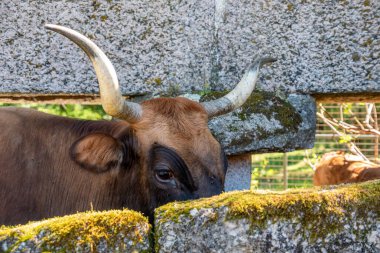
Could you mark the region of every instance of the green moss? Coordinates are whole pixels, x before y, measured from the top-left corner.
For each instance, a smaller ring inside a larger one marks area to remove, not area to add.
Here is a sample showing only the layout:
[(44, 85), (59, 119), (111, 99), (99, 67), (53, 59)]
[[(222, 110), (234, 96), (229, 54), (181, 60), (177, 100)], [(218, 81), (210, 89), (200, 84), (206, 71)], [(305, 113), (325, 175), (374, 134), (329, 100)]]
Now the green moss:
[(239, 130), (239, 129), (236, 125), (232, 124), (230, 125), (228, 125), (228, 130), (231, 132), (238, 132)]
[[(109, 9), (116, 12), (116, 13), (120, 13), (123, 9), (123, 7), (119, 4), (114, 4), (110, 6)], [(127, 13), (127, 10), (126, 11)]]
[(200, 102), (202, 102), (214, 100), (222, 97), (228, 93), (230, 91), (209, 91), (209, 90), (206, 92), (201, 94)]
[[(246, 120), (253, 114), (263, 114), (269, 119), (275, 118), (283, 127), (283, 129), (279, 129), (280, 132), (272, 133), (270, 134), (279, 134), (291, 131), (297, 131), (302, 119), (300, 115), (290, 103), (276, 95), (275, 93), (262, 91), (254, 91), (241, 108), (241, 109), (234, 112), (234, 116), (236, 116), (242, 121)], [(206, 94), (201, 97), (200, 102), (213, 100), (221, 97), (227, 94), (229, 91), (214, 91)], [(265, 138), (268, 133), (263, 127), (257, 133), (260, 138)], [(233, 128), (229, 130), (234, 131)]]
[(91, 34), (86, 34), (86, 38), (87, 37), (92, 40), (95, 40), (96, 39), (95, 35)]
[[(369, 212), (374, 212), (380, 219), (380, 180), (360, 184), (356, 184), (341, 186), (334, 189), (328, 188), (317, 188), (301, 190), (292, 190), (281, 192), (258, 193), (253, 191), (231, 192), (226, 193), (213, 197), (194, 201), (180, 202), (168, 204), (157, 209), (156, 213), (161, 217), (163, 222), (170, 220), (175, 221), (182, 215), (188, 216), (191, 209), (228, 207), (227, 220), (246, 218), (250, 220), (252, 229), (265, 227), (268, 221), (274, 222), (284, 220), (291, 220), (301, 224), (301, 229), (300, 234), (307, 234), (311, 235), (311, 239), (319, 238), (323, 238), (328, 234), (332, 234), (341, 231), (349, 219), (366, 218)], [(352, 212), (356, 212), (356, 217), (351, 217)]]
[(294, 5), (290, 3), (288, 3), (287, 6), (288, 11), (293, 11), (294, 9)]
[(96, 251), (101, 241), (111, 248), (119, 247), (122, 250), (124, 245), (123, 239), (126, 238), (132, 242), (134, 246), (144, 241), (145, 237), (149, 234), (150, 226), (146, 217), (139, 213), (124, 209), (126, 210), (115, 210), (104, 212), (88, 212), (45, 220), (38, 222), (32, 222), (26, 225), (11, 227), (1, 227), (0, 232), (0, 241), (10, 237), (15, 242), (9, 251), (16, 247), (21, 243), (38, 238), (38, 245), (43, 250), (59, 252), (75, 251), (76, 248), (88, 249), (93, 252)]
[[(280, 122), (282, 126), (283, 126), (289, 130), (297, 131), (300, 124), (302, 120), (300, 115), (298, 113), (290, 103), (269, 92), (254, 92), (242, 107), (242, 112), (239, 114), (249, 115), (255, 113), (261, 113), (269, 118), (273, 117)], [(268, 101), (272, 102), (272, 106), (268, 106)]]
[(101, 3), (96, 0), (93, 0), (92, 3), (92, 5), (95, 11), (101, 6)]
[[(232, 146), (239, 146), (244, 147), (250, 145), (252, 143), (252, 139), (251, 138), (247, 138), (245, 135), (241, 135), (231, 140), (231, 141), (229, 145)], [(262, 129), (257, 129), (259, 130), (255, 133), (258, 138), (262, 138), (263, 135), (265, 135), (265, 133), (263, 134), (261, 130)], [(238, 131), (237, 127), (236, 130), (234, 129), (236, 133)]]
[(336, 51), (340, 52), (344, 52), (345, 51), (343, 47), (340, 45), (336, 48)]
[(14, 44), (14, 39), (9, 39), (5, 40), (5, 45), (10, 46)]
[(363, 46), (368, 47), (372, 45), (373, 40), (370, 38), (368, 38), (363, 44)]
[(363, 5), (367, 7), (370, 6), (371, 3), (370, 0), (365, 0), (363, 4), (365, 4)]
[(163, 235), (161, 230), (157, 230), (156, 228), (154, 235), (154, 248), (155, 252), (159, 252), (160, 250), (160, 244), (158, 243), (160, 238), (162, 238)]
[(162, 84), (162, 79), (159, 77), (154, 77), (149, 79), (145, 82), (148, 84), (152, 85), (161, 86)]
[[(229, 145), (234, 146), (240, 146), (244, 147), (249, 145), (252, 143), (252, 139), (250, 138), (248, 138), (244, 135), (239, 135), (241, 136), (237, 136), (233, 139), (231, 141)], [(272, 135), (264, 128), (260, 126), (257, 126), (256, 128), (255, 135), (256, 139), (263, 139), (268, 138), (269, 135)], [(240, 130), (236, 127), (234, 128), (235, 132), (238, 132)], [(279, 131), (275, 131), (276, 134), (280, 134), (281, 133), (279, 132), (284, 130), (279, 130)], [(230, 132), (232, 127), (230, 128), (229, 129)]]
[(180, 85), (178, 84), (169, 84), (169, 86), (166, 91), (164, 95), (162, 96), (167, 97), (174, 97), (179, 96), (181, 92), (180, 89)]
[(140, 35), (139, 34), (139, 39), (144, 40), (145, 40), (153, 33), (153, 29), (152, 29), (151, 25), (148, 25), (145, 31)]
[(355, 63), (356, 62), (360, 61), (360, 55), (357, 53), (353, 53), (352, 55), (352, 59)]
[(162, 84), (162, 79), (158, 77), (159, 78), (154, 78), (154, 81), (157, 86), (161, 86)]
[(27, 60), (26, 62), (27, 64), (35, 67), (36, 68), (41, 68), (42, 66), (43, 65), (38, 63), (36, 64), (30, 60)]
[(108, 16), (106, 15), (102, 15), (100, 18), (102, 22), (105, 22), (108, 18)]

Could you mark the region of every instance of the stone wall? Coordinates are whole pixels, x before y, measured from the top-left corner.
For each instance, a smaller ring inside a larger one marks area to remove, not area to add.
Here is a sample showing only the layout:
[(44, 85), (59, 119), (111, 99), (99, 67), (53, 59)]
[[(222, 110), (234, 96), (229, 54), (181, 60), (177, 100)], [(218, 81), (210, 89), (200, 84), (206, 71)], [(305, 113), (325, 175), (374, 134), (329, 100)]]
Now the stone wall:
[(103, 49), (113, 62), (119, 75), (123, 93), (128, 95), (154, 93), (182, 93), (207, 89), (223, 90), (232, 88), (258, 51), (278, 58), (278, 62), (263, 70), (259, 84), (259, 90), (293, 92), (305, 94), (347, 92), (380, 92), (380, 40), (378, 28), (380, 24), (380, 1), (372, 0), (338, 1), (309, 1), (225, 0), (203, 1), (160, 0), (156, 1), (140, 0), (102, 0), (80, 1), (65, 0), (29, 1), (14, 0), (0, 2), (0, 42), (2, 49), (0, 53), (0, 93), (50, 93), (91, 94), (99, 92), (93, 71), (83, 52), (62, 36), (43, 29), (45, 23), (61, 24), (80, 31), (92, 39)]
[(154, 238), (150, 238), (151, 228), (147, 221), (141, 214), (127, 210), (117, 211), (80, 213), (75, 215), (56, 218), (14, 227), (0, 227), (0, 252), (40, 252), (44, 251), (85, 252), (131, 252), (135, 250), (141, 252), (306, 252), (380, 252), (380, 180), (367, 183), (301, 190), (292, 190), (285, 192), (269, 192), (241, 191), (226, 193), (214, 197), (192, 201), (171, 203), (156, 209)]
[(249, 191), (225, 193), (212, 198), (182, 203), (173, 203), (157, 209), (155, 222), (156, 252), (348, 252), (380, 252), (380, 181), (365, 184), (307, 190), (296, 190), (285, 192), (270, 192), (262, 193)]
[(125, 209), (121, 211), (93, 212), (80, 213), (68, 216), (54, 218), (15, 227), (0, 227), (0, 252), (92, 252), (150, 252), (151, 247), (150, 235), (152, 226), (148, 223), (148, 219), (139, 213)]

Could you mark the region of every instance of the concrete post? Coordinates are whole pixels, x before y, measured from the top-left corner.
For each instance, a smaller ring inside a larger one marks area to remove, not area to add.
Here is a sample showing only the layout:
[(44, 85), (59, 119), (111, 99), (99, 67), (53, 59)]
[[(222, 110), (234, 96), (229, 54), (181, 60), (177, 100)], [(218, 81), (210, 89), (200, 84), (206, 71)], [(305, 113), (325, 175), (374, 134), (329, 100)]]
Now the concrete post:
[(228, 162), (229, 164), (226, 177), (225, 186), (225, 191), (246, 190), (250, 189), (251, 179), (251, 164), (252, 166), (251, 158), (251, 154), (243, 154), (245, 155), (228, 156)]

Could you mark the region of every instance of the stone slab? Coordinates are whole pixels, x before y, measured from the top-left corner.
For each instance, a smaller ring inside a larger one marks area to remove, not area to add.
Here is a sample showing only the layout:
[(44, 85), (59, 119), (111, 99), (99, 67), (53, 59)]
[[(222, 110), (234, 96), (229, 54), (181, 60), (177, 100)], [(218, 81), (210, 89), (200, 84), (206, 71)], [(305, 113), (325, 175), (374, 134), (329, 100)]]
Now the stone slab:
[(24, 252), (97, 252), (101, 253), (114, 252), (151, 252), (152, 245), (150, 240), (151, 226), (148, 222), (148, 218), (144, 217), (141, 213), (125, 209), (100, 212), (93, 211), (38, 221), (27, 223), (29, 224), (8, 227), (4, 226), (0, 226), (0, 252), (7, 252), (11, 253)]
[(263, 73), (259, 86), (266, 90), (281, 90), (292, 93), (296, 92), (312, 94), (317, 93), (327, 93), (380, 92), (380, 1), (375, 0), (333, 1), (307, 1), (301, 0), (291, 1), (241, 0), (243, 1), (222, 0), (224, 7), (218, 30), (218, 52), (219, 50), (217, 83), (226, 86), (237, 81), (240, 77), (235, 73), (241, 73), (251, 59), (254, 52), (264, 51), (278, 59), (277, 63)]
[(154, 252), (302, 252), (380, 252), (380, 180), (370, 182), (321, 188), (294, 190), (284, 192), (256, 191), (236, 191), (198, 200), (170, 203), (157, 209), (155, 215), (155, 223), (154, 238), (147, 218), (136, 212), (127, 210), (115, 210), (103, 212), (89, 212), (39, 221), (12, 227), (0, 226), (0, 252)]
[(261, 192), (247, 191), (226, 193), (212, 198), (182, 203), (171, 203), (156, 210), (155, 225), (156, 248), (157, 252), (298, 252), (345, 252), (349, 253), (364, 252), (380, 252), (380, 180), (369, 183), (319, 189), (295, 190), (281, 193), (277, 192)]
[(141, 94), (166, 92), (177, 88), (178, 84), (182, 90), (189, 90), (201, 87), (208, 79), (212, 47), (214, 5), (212, 1), (192, 0), (188, 1), (172, 0), (161, 0), (157, 1), (139, 0), (126, 1), (116, 0), (109, 1), (105, 0), (81, 1), (64, 0), (30, 1), (14, 0), (16, 1), (0, 1), (0, 14), (2, 18), (0, 25), (0, 42), (2, 49), (0, 53), (0, 92), (27, 93), (57, 93), (86, 94), (99, 93), (94, 72), (88, 58), (78, 47), (62, 36), (44, 29), (44, 24), (49, 23), (64, 25), (80, 32), (92, 39), (111, 59), (119, 76), (123, 94)]
[(315, 139), (316, 123), (316, 106), (315, 101), (311, 96), (291, 94), (285, 98), (274, 93), (270, 92), (254, 92), (242, 107), (228, 114), (214, 118), (209, 121), (209, 128), (217, 140), (221, 143), (227, 155), (232, 155), (252, 153), (279, 152), (286, 152), (293, 151), (297, 149), (308, 149), (313, 147)]
[(130, 95), (153, 93), (174, 94), (207, 89), (218, 90), (232, 89), (255, 54), (260, 51), (278, 58), (278, 62), (268, 68), (264, 68), (258, 85), (262, 90), (309, 94), (355, 92), (380, 93), (380, 1), (371, 0), (339, 1), (316, 1), (244, 0), (240, 1), (226, 0), (205, 1), (197, 0), (182, 1), (178, 0), (160, 0), (156, 1), (138, 0), (103, 0), (81, 1), (65, 0), (29, 1), (0, 1), (0, 14), (2, 18), (0, 25), (0, 93), (69, 94), (92, 94), (98, 92), (94, 73), (84, 53), (62, 36), (42, 29), (45, 23), (61, 24), (80, 31), (95, 41), (106, 52), (118, 71), (123, 94)]

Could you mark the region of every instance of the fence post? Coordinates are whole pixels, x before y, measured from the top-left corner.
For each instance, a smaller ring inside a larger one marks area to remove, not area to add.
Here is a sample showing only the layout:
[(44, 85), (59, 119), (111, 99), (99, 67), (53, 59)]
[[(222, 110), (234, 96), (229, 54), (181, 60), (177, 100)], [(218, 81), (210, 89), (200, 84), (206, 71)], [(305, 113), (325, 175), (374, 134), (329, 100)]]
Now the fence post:
[(245, 155), (240, 155), (228, 156), (228, 168), (225, 183), (225, 191), (244, 190), (249, 190), (251, 182), (251, 166), (252, 168), (251, 154), (243, 154)]

